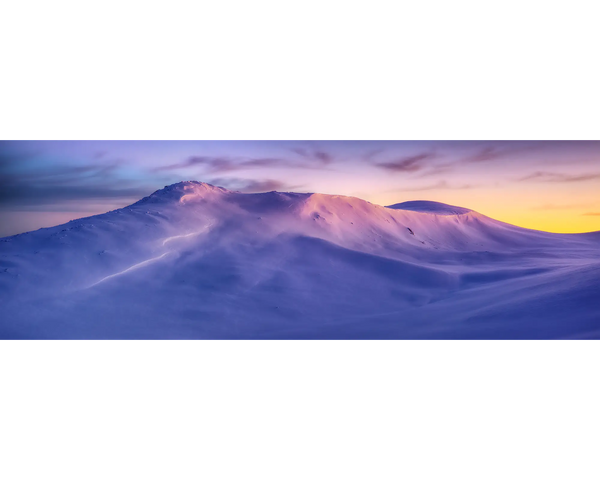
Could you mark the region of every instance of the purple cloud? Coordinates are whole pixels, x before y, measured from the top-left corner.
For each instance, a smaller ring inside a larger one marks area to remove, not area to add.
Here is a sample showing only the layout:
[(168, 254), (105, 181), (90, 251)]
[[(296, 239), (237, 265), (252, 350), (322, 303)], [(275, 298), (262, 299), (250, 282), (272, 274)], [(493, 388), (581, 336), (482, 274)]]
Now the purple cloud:
[(273, 179), (263, 179), (259, 180), (230, 177), (222, 177), (220, 178), (214, 178), (210, 179), (210, 183), (219, 186), (232, 190), (239, 191), (246, 193), (256, 193), (274, 191), (288, 191), (301, 186), (297, 185), (293, 186), (279, 180)]
[(497, 159), (506, 155), (510, 152), (498, 148), (494, 146), (487, 146), (482, 149), (478, 152), (471, 156), (467, 157), (462, 161), (465, 163), (475, 163), (484, 162)]
[(269, 179), (264, 180), (248, 180), (245, 185), (240, 188), (240, 192), (241, 191), (248, 193), (253, 193), (274, 191), (281, 190), (285, 189), (286, 185), (284, 182), (277, 180)]
[(427, 161), (435, 157), (434, 153), (422, 153), (412, 156), (402, 157), (392, 161), (377, 163), (376, 166), (395, 172), (415, 172), (424, 168)]
[(301, 148), (292, 148), (291, 151), (305, 158), (309, 158), (311, 156), (309, 152), (305, 149)]
[(387, 151), (383, 148), (375, 148), (377, 149), (372, 149), (364, 153), (362, 157), (365, 161), (369, 162), (371, 161), (377, 156)]
[(436, 183), (420, 187), (407, 188), (403, 188), (395, 191), (416, 191), (439, 190), (463, 190), (468, 189), (475, 188), (475, 185), (468, 184), (458, 185), (450, 185), (446, 180), (442, 180)]
[(316, 160), (323, 164), (328, 164), (334, 161), (334, 156), (322, 149), (316, 150), (310, 150), (303, 148), (293, 148), (289, 150), (306, 159)]
[(314, 151), (314, 156), (323, 163), (327, 164), (332, 162), (333, 161), (333, 157), (328, 153), (324, 151)]
[(446, 174), (454, 170), (456, 163), (445, 163), (443, 164), (431, 165), (428, 170), (420, 174), (419, 177), (427, 177)]
[[(270, 157), (257, 158), (241, 157), (215, 156), (191, 156), (183, 161), (176, 163), (154, 168), (153, 172), (168, 171), (173, 171), (198, 166), (204, 167), (206, 173), (223, 173), (256, 168), (276, 167), (281, 168), (314, 169), (324, 168), (324, 167), (303, 161), (282, 158)], [(314, 152), (314, 158), (318, 159), (321, 165), (327, 164), (333, 161), (333, 157), (325, 152)]]
[(519, 178), (518, 181), (529, 181), (552, 182), (560, 183), (561, 182), (579, 182), (597, 179), (600, 179), (600, 173), (576, 174), (557, 173), (553, 172), (537, 171), (526, 176)]
[(257, 167), (280, 166), (289, 166), (285, 160), (277, 158), (266, 158), (238, 159), (227, 157), (195, 156), (191, 156), (182, 162), (156, 168), (155, 171), (163, 171), (183, 169), (195, 166), (204, 166), (209, 173), (227, 172)]
[(542, 142), (518, 141), (514, 142), (510, 141), (491, 141), (484, 142), (480, 149), (474, 153), (463, 158), (459, 163), (476, 163), (487, 162), (506, 157), (513, 157), (516, 155), (546, 148), (553, 142)]

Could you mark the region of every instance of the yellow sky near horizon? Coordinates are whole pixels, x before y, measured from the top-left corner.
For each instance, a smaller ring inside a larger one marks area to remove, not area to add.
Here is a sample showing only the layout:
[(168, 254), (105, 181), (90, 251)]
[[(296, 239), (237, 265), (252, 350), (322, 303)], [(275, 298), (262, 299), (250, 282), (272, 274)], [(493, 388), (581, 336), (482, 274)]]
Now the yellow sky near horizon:
[(565, 191), (549, 196), (530, 190), (503, 188), (496, 191), (478, 192), (474, 189), (450, 191), (411, 192), (373, 196), (372, 203), (387, 205), (412, 200), (430, 200), (469, 208), (492, 218), (521, 227), (557, 233), (580, 233), (600, 231), (600, 194), (591, 186), (585, 187), (579, 186), (580, 191), (575, 199)]

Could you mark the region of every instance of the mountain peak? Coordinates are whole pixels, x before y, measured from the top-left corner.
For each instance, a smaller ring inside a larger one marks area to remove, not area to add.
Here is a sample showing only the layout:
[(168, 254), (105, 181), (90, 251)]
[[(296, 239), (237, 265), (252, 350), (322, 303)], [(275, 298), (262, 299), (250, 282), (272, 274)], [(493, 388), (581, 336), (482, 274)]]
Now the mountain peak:
[(229, 190), (208, 183), (195, 181), (183, 181), (174, 184), (165, 186), (164, 188), (156, 191), (147, 197), (141, 199), (138, 203), (142, 203), (172, 201), (184, 203), (194, 199), (203, 198), (207, 195), (229, 193)]
[(181, 190), (185, 191), (202, 189), (208, 191), (219, 191), (223, 192), (227, 191), (225, 188), (217, 186), (204, 182), (196, 181), (192, 180), (188, 180), (175, 183), (164, 187), (161, 191), (177, 191)]
[(404, 210), (441, 215), (463, 215), (472, 212), (472, 210), (466, 208), (455, 206), (433, 201), (426, 201), (420, 200), (418, 201), (408, 201), (388, 206), (385, 208), (389, 208), (399, 210)]

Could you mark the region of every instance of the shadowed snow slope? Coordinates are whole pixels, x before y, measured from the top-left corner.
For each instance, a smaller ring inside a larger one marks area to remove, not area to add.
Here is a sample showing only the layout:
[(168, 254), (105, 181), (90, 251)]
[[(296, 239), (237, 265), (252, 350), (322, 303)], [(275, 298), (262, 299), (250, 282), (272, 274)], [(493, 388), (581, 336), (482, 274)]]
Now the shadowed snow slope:
[(429, 201), (410, 201), (388, 206), (388, 208), (421, 212), (430, 213), (441, 215), (458, 215), (471, 212), (471, 210), (461, 207), (453, 206), (437, 202)]
[(197, 182), (184, 182), (166, 187), (128, 207), (54, 227), (0, 239), (0, 338), (600, 338), (600, 239), (598, 234), (562, 235), (523, 229), (497, 221), (470, 210), (432, 202), (407, 202), (386, 208), (352, 197), (277, 192), (244, 194)]

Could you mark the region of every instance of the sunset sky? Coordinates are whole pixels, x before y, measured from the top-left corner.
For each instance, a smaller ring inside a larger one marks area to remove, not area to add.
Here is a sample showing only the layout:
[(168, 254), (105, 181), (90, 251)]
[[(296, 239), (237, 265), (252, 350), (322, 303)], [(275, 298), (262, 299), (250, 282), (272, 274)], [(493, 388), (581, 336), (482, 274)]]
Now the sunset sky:
[(388, 205), (409, 200), (433, 200), (470, 208), (494, 218), (527, 228), (569, 233), (600, 230), (600, 142), (552, 141), (170, 141), (45, 141), (15, 142), (1, 141), (0, 146), (0, 237), (63, 223), (72, 219), (104, 212), (128, 205), (166, 185), (185, 180), (199, 180), (243, 192), (282, 191), (315, 192), (356, 196), (380, 205)]

